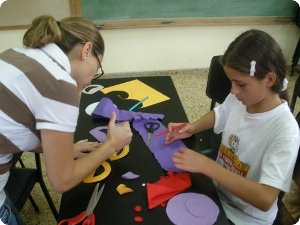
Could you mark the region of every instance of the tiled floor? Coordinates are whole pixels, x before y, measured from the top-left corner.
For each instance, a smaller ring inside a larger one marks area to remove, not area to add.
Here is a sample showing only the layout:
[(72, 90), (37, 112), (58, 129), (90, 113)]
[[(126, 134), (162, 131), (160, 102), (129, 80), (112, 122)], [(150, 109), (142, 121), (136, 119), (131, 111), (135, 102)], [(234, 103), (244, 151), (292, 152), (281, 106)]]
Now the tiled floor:
[[(207, 69), (196, 69), (192, 70), (174, 71), (155, 72), (139, 73), (123, 74), (119, 74), (109, 75), (109, 78), (114, 77), (146, 76), (168, 75), (172, 77), (174, 83), (190, 122), (193, 121), (206, 113), (209, 109), (210, 104), (210, 100), (206, 97), (205, 92), (206, 83), (207, 79)], [(53, 217), (39, 186), (37, 184), (32, 194), (33, 197), (40, 208), (40, 212), (36, 213), (33, 209), (29, 201), (27, 201), (24, 207), (21, 212), (24, 219), (28, 225), (51, 225), (56, 223)], [(23, 158), (27, 166), (31, 166), (33, 163), (33, 154), (25, 154)], [(60, 195), (53, 193), (49, 187), (50, 193), (56, 204), (57, 208), (59, 208), (60, 199)], [(294, 86), (296, 75), (292, 77), (288, 76), (289, 82), (289, 93)], [(295, 112), (300, 112), (300, 100), (296, 106)], [(45, 180), (47, 183), (47, 178), (45, 173)], [(104, 78), (108, 78), (108, 74)]]

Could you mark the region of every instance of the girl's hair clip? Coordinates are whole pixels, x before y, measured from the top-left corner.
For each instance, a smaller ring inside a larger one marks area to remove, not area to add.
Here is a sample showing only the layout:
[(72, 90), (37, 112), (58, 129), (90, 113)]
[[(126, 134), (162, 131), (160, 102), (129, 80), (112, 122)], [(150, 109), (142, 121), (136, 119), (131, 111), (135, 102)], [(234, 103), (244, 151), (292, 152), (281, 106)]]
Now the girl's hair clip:
[(288, 86), (288, 82), (287, 78), (284, 78), (283, 82), (283, 86), (281, 90), (281, 91), (285, 91), (286, 90)]
[(254, 60), (250, 62), (250, 67), (251, 65), (250, 70), (250, 76), (254, 76), (256, 69), (255, 68), (256, 64), (256, 60), (255, 62)]

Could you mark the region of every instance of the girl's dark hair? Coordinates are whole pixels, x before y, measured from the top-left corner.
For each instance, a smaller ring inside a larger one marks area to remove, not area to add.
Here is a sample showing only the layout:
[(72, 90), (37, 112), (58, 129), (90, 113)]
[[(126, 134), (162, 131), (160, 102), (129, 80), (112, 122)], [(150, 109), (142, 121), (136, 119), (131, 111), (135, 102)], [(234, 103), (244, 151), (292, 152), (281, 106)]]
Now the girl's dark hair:
[(269, 72), (273, 72), (277, 77), (276, 81), (272, 87), (273, 92), (279, 93), (280, 97), (288, 102), (288, 95), (287, 90), (282, 91), (283, 87), (283, 82), (285, 77), (286, 71), (286, 62), (279, 45), (270, 35), (265, 32), (258, 30), (253, 29), (245, 32), (240, 35), (230, 44), (228, 48), (225, 52), (222, 58), (222, 64), (244, 73), (250, 73), (250, 61), (256, 61), (255, 70), (255, 77), (260, 80), (265, 78), (265, 77)]
[(102, 55), (104, 54), (104, 43), (103, 39), (96, 26), (92, 21), (87, 18), (83, 17), (78, 17), (74, 16), (65, 18), (60, 21), (56, 21), (52, 16), (47, 15), (43, 15), (38, 17), (32, 21), (31, 27), (27, 30), (23, 38), (23, 42), (24, 46), (32, 48), (39, 48), (49, 43), (56, 43), (67, 55), (76, 44), (85, 42), (90, 41), (93, 45), (95, 52)]

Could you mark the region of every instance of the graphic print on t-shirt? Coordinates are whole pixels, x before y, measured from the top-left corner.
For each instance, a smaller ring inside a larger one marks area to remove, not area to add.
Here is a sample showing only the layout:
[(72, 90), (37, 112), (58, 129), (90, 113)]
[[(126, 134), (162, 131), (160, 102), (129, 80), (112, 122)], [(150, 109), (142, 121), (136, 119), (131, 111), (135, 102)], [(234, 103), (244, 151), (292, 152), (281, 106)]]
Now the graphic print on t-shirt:
[(232, 135), (229, 136), (228, 144), (229, 142), (229, 148), (226, 146), (222, 144), (220, 145), (219, 154), (219, 160), (223, 161), (223, 166), (234, 173), (240, 175), (244, 177), (246, 176), (249, 170), (250, 166), (246, 163), (242, 162), (239, 158), (235, 153), (237, 153), (239, 149), (239, 140), (240, 140), (238, 136), (232, 134)]

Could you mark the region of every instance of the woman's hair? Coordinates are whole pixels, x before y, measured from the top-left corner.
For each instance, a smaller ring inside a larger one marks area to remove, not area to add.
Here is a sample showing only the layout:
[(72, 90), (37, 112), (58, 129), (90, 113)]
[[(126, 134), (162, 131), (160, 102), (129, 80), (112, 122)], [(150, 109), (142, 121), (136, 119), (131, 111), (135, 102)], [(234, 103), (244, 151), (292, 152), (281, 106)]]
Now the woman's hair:
[(251, 61), (256, 61), (254, 76), (259, 80), (264, 79), (269, 72), (273, 72), (277, 77), (276, 81), (272, 87), (271, 87), (274, 92), (279, 93), (280, 97), (288, 101), (288, 95), (287, 90), (282, 91), (284, 85), (283, 83), (285, 78), (286, 70), (286, 62), (279, 45), (270, 35), (265, 32), (258, 30), (250, 30), (243, 33), (239, 36), (230, 44), (228, 48), (225, 52), (222, 58), (222, 64), (244, 73), (250, 73)]
[(93, 48), (97, 54), (104, 55), (104, 43), (103, 39), (96, 26), (92, 21), (87, 18), (83, 17), (78, 17), (74, 16), (65, 18), (60, 21), (56, 21), (52, 16), (47, 15), (43, 15), (38, 17), (33, 20), (30, 28), (26, 32), (23, 38), (23, 42), (24, 46), (32, 48), (39, 48), (49, 43), (56, 43), (67, 55), (76, 44), (80, 43), (84, 43), (88, 41), (93, 44)]

